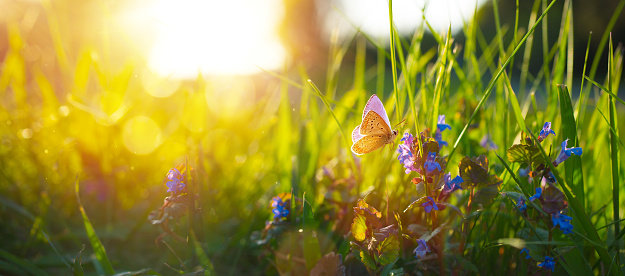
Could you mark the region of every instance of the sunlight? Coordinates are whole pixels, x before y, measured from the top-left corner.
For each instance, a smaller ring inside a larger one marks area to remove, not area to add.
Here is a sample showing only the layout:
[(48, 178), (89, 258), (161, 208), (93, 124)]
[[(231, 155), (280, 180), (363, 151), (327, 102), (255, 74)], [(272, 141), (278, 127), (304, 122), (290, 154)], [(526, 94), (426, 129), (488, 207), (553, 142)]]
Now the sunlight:
[[(408, 33), (413, 32), (422, 21), (422, 10), (425, 6), (425, 17), (435, 31), (446, 31), (450, 25), (453, 32), (460, 31), (464, 21), (469, 21), (473, 16), (477, 2), (478, 7), (483, 4), (486, 0), (437, 0), (433, 1), (423, 0), (395, 0), (393, 3), (393, 16), (399, 32), (404, 33)], [(375, 0), (341, 0), (342, 6), (339, 8), (344, 12), (346, 17), (365, 32), (375, 37), (388, 38), (389, 34), (389, 23), (388, 13), (381, 13), (380, 10), (384, 10), (388, 11), (388, 2)], [(353, 27), (345, 22), (340, 25), (348, 33), (353, 32)], [(335, 20), (344, 21), (342, 17)], [(331, 26), (337, 26), (333, 23), (330, 23)]]
[(149, 68), (160, 75), (181, 78), (195, 78), (199, 73), (217, 75), (228, 75), (249, 74), (259, 72), (259, 67), (266, 69), (275, 69), (282, 66), (286, 54), (277, 33), (277, 27), (283, 15), (281, 4), (279, 0), (261, 1), (244, 0), (214, 1), (191, 0), (179, 1), (158, 0), (151, 11), (157, 23), (156, 39), (148, 60)]

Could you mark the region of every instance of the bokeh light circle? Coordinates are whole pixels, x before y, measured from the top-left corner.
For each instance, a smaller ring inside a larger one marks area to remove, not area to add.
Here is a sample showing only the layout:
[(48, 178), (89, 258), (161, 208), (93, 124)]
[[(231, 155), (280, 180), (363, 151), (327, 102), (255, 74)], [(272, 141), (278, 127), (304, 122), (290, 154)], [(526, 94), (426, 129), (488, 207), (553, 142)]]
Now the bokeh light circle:
[(150, 118), (143, 116), (138, 116), (127, 121), (123, 129), (123, 142), (126, 148), (131, 152), (141, 155), (148, 154), (155, 150), (162, 142), (162, 135), (160, 127)]

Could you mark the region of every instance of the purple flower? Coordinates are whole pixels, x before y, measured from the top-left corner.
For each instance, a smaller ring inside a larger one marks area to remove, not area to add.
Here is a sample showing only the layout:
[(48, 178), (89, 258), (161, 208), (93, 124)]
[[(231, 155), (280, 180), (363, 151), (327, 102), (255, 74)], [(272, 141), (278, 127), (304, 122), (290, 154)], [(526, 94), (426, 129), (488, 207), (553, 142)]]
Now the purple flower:
[(537, 193), (529, 198), (530, 201), (534, 201), (536, 199), (540, 198), (542, 194), (542, 189), (540, 188), (536, 188), (535, 190), (536, 192)]
[(551, 269), (553, 273), (555, 266), (555, 264), (554, 259), (548, 256), (545, 256), (545, 261), (541, 263), (538, 264), (538, 266), (543, 268), (544, 269)]
[(442, 131), (446, 130), (447, 129), (451, 129), (451, 126), (445, 123), (445, 115), (439, 115), (438, 120), (437, 128), (434, 137), (437, 142), (438, 142), (439, 146), (440, 147), (449, 145), (446, 141), (442, 140)]
[(414, 147), (414, 137), (409, 133), (405, 133), (403, 137), (400, 141), (404, 142), (403, 144), (399, 144), (397, 151), (399, 154), (398, 159), (404, 166), (406, 168), (405, 173), (407, 174), (413, 171), (417, 171), (417, 168), (414, 167), (416, 157), (416, 153)]
[(561, 150), (558, 156), (554, 162), (554, 165), (557, 166), (563, 162), (571, 156), (571, 154), (576, 154), (574, 155), (581, 156), (582, 154), (582, 148), (580, 147), (568, 148), (566, 147), (569, 139), (567, 139), (562, 142), (561, 146)]
[(444, 175), (444, 186), (442, 192), (448, 194), (456, 190), (461, 189), (460, 184), (461, 183), (465, 181), (459, 176), (457, 176), (452, 180), (449, 172)]
[(552, 217), (552, 221), (554, 228), (557, 224), (564, 234), (568, 234), (572, 233), (573, 225), (569, 222), (573, 219), (571, 217), (563, 214), (561, 210), (558, 214), (553, 214)]
[(520, 195), (517, 201), (516, 207), (522, 212), (526, 210), (527, 206), (525, 203), (525, 201)]
[(425, 208), (426, 213), (429, 213), (433, 210), (431, 209), (438, 210), (439, 210), (438, 206), (436, 204), (433, 199), (433, 198), (428, 196), (427, 199), (428, 200), (421, 205), (421, 206)]
[(519, 176), (522, 177), (526, 177), (528, 176), (530, 171), (531, 171), (529, 167), (525, 168), (520, 168), (519, 171)]
[(435, 161), (437, 153), (435, 152), (429, 152), (428, 155), (426, 162), (424, 164), (424, 169), (425, 167), (427, 173), (430, 173), (434, 171), (434, 170), (438, 170), (440, 173), (442, 170), (442, 169), (440, 165)]
[(287, 207), (285, 202), (279, 196), (275, 196), (277, 197), (272, 198), (272, 202), (271, 206), (273, 207), (272, 212), (274, 215), (274, 219), (286, 218), (288, 216), (289, 212), (289, 210), (285, 207)]
[(443, 131), (447, 129), (451, 130), (451, 126), (445, 123), (445, 115), (439, 115), (438, 118), (438, 122), (437, 126), (438, 130), (442, 132)]
[(523, 248), (520, 252), (519, 254), (523, 254), (521, 253), (525, 252), (527, 253), (525, 257), (527, 259), (531, 258), (531, 256), (529, 254), (529, 250), (527, 248)]
[(440, 148), (441, 147), (446, 146), (449, 144), (446, 141), (442, 140), (442, 138), (441, 131), (437, 129), (436, 134), (435, 132), (435, 137), (434, 137), (437, 142), (438, 142)]
[(485, 134), (481, 140), (480, 142), (480, 146), (488, 150), (492, 149), (493, 150), (497, 150), (498, 148), (498, 147), (494, 142), (491, 137), (490, 134)]
[(551, 122), (546, 122), (540, 132), (539, 135), (538, 141), (541, 142), (550, 134), (552, 134), (555, 136), (556, 136), (555, 132), (551, 129)]
[(173, 168), (171, 169), (170, 169), (166, 176), (167, 180), (166, 185), (168, 188), (167, 192), (171, 192), (178, 193), (183, 191), (183, 190), (186, 186), (184, 183), (184, 175), (180, 173), (180, 172), (177, 168)]
[(415, 258), (421, 258), (425, 256), (430, 251), (425, 240), (421, 239), (418, 239), (417, 241), (418, 245), (413, 252), (414, 254), (415, 252)]

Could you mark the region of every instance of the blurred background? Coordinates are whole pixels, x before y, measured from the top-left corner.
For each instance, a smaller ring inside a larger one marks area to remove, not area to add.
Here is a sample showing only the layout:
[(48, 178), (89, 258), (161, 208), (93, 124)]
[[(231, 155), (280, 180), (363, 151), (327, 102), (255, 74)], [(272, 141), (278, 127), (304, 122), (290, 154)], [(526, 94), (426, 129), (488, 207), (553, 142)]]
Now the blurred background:
[[(331, 99), (355, 88), (351, 76), (357, 77), (355, 48), (364, 45), (365, 86), (357, 88), (389, 96), (392, 90), (390, 60), (382, 60), (386, 68), (376, 69), (378, 46), (387, 47), (389, 40), (388, 3), (382, 0), (226, 0), (168, 0), (0, 0), (0, 222), (0, 248), (54, 271), (60, 263), (39, 230), (45, 229), (64, 255), (74, 255), (86, 240), (73, 188), (78, 177), (84, 206), (114, 262), (129, 270), (158, 266), (170, 256), (162, 247), (162, 254), (151, 254), (158, 231), (146, 219), (149, 212), (159, 207), (167, 193), (163, 180), (169, 168), (188, 160), (198, 171), (205, 218), (216, 234), (207, 238), (214, 263), (235, 264), (245, 257), (250, 265), (262, 261), (242, 253), (240, 245), (252, 229), (263, 229), (264, 217), (241, 224), (266, 210), (272, 195), (289, 190), (294, 181), (305, 191), (315, 180), (292, 177), (297, 169), (313, 176), (317, 168), (333, 160), (332, 152), (343, 152), (339, 137), (319, 150), (304, 151), (314, 162), (302, 167), (296, 160), (308, 141), (302, 130), (314, 117), (311, 110), (324, 108), (316, 97), (303, 99), (308, 88), (286, 83), (284, 77), (303, 84), (308, 77), (318, 84), (331, 83), (323, 89)], [(463, 45), (463, 26), (475, 16), (479, 23), (484, 41), (492, 41), (496, 34), (492, 1), (478, 0), (395, 0), (393, 12), (398, 31), (409, 41), (425, 17), (433, 31), (444, 33), (450, 27), (457, 44)], [(616, 45), (625, 41), (625, 16), (621, 15), (610, 23), (612, 13), (622, 7), (617, 0), (597, 2), (572, 0), (574, 29), (574, 76), (581, 76), (586, 46), (591, 31), (590, 53), (595, 53), (604, 30), (614, 23), (612, 38)], [(551, 44), (559, 37), (563, 0), (551, 11), (547, 29), (536, 29), (536, 38), (546, 35)], [(516, 0), (498, 1), (501, 24), (509, 29), (515, 24)], [(526, 25), (531, 15), (533, 1), (519, 1), (519, 21)], [(537, 75), (543, 64), (540, 52), (529, 63), (529, 74)], [(427, 29), (421, 46), (424, 52), (438, 45)], [(361, 108), (352, 101), (344, 116), (358, 114)], [(596, 79), (605, 77), (605, 58), (600, 59)], [(343, 55), (340, 73), (332, 66), (337, 55)], [(510, 74), (514, 83), (521, 69), (518, 61)], [(336, 137), (337, 128), (329, 127), (323, 137)], [(386, 76), (387, 82), (376, 83), (379, 72)], [(510, 33), (504, 34), (505, 42), (514, 39)], [(535, 48), (543, 42), (534, 39)]]

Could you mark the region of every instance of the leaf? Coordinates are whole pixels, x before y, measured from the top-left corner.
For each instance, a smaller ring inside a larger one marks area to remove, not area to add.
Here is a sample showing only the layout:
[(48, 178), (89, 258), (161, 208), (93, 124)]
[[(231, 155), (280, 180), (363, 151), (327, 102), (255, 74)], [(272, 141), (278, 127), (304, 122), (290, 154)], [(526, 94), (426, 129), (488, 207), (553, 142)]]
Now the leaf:
[(522, 248), (526, 247), (525, 240), (516, 238), (506, 238), (502, 239), (499, 239), (497, 242), (499, 243), (508, 245), (514, 247), (518, 249), (522, 249)]
[(79, 185), (78, 179), (76, 179), (75, 186), (75, 193), (78, 203), (80, 211), (82, 215), (83, 221), (87, 235), (95, 254), (96, 258), (102, 266), (105, 273), (110, 274), (115, 274), (113, 267), (109, 260), (105, 249), (95, 231), (85, 211), (83, 206), (80, 201), (79, 194)]
[(536, 147), (531, 145), (515, 144), (508, 149), (507, 152), (508, 161), (515, 163), (524, 163), (528, 165), (532, 165), (537, 164), (544, 163), (545, 159), (541, 156), (539, 151)]
[(336, 254), (335, 252), (330, 252), (322, 257), (315, 265), (310, 272), (310, 276), (318, 276), (345, 275), (345, 267), (342, 262), (342, 258), (340, 254)]
[(464, 181), (460, 184), (463, 189), (478, 185), (480, 183), (484, 183), (488, 182), (489, 177), (488, 173), (484, 168), (474, 161), (467, 157), (464, 157), (459, 164), (459, 173)]
[(424, 142), (423, 150), (421, 153), (423, 160), (426, 160), (429, 152), (436, 152), (438, 156), (439, 150), (439, 143), (432, 139), (429, 140), (431, 141)]
[(366, 203), (363, 199), (359, 199), (359, 200), (357, 203), (357, 207), (354, 208), (356, 212), (357, 211), (365, 211), (370, 214), (378, 218), (380, 218), (383, 216), (382, 215), (378, 210), (371, 206)]
[(352, 235), (356, 241), (361, 241), (365, 240), (366, 236), (367, 229), (366, 220), (364, 216), (359, 214), (357, 214), (352, 223), (351, 228)]
[(568, 203), (565, 199), (564, 194), (557, 188), (548, 184), (547, 187), (543, 190), (541, 195), (540, 200), (542, 204), (542, 210), (549, 214), (555, 214), (568, 207)]
[[(558, 85), (558, 91), (560, 103), (560, 112), (562, 120), (562, 139), (570, 139), (568, 144), (576, 147), (580, 146), (577, 136), (577, 130), (576, 121), (574, 116), (574, 112), (568, 89), (565, 85)], [(572, 192), (581, 199), (580, 203), (584, 209), (586, 205), (585, 191), (582, 174), (582, 169), (581, 156), (574, 155), (570, 157), (568, 161), (564, 164), (565, 174), (565, 178), (567, 182), (571, 187)]]
[(488, 186), (475, 188), (477, 189), (474, 195), (473, 203), (480, 204), (483, 206), (487, 206), (490, 205), (499, 194), (498, 184), (502, 182), (501, 181), (494, 184)]
[(84, 249), (85, 249), (85, 245), (83, 244), (82, 248), (78, 253), (75, 258), (73, 268), (73, 275), (76, 276), (83, 276), (84, 274), (84, 272), (81, 265), (82, 255), (81, 255)]
[(404, 211), (405, 212), (412, 208), (419, 203), (427, 199), (427, 196), (424, 196), (412, 202)]
[(397, 235), (398, 231), (396, 225), (390, 225), (385, 227), (384, 227), (377, 230), (376, 231), (374, 234), (376, 240), (384, 240), (390, 236)]
[(364, 249), (358, 244), (354, 242), (350, 242), (353, 254), (367, 267), (371, 269), (376, 269), (376, 265), (374, 259), (369, 255), (368, 251)]
[(396, 261), (399, 255), (399, 242), (396, 235), (391, 235), (385, 239), (378, 245), (377, 250), (376, 261), (381, 265), (387, 265)]
[(460, 209), (456, 206), (446, 202), (437, 202), (436, 204), (440, 206), (442, 206), (441, 205), (452, 209), (458, 213), (461, 217), (464, 217), (464, 215)]

